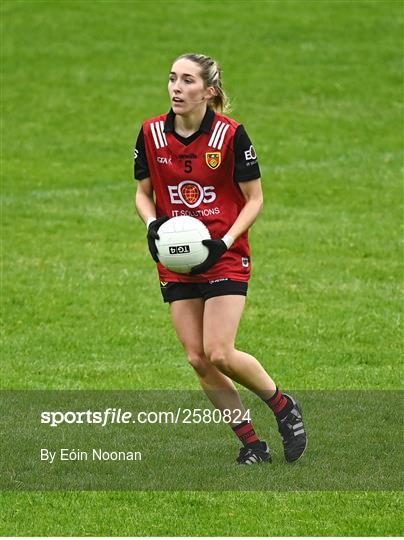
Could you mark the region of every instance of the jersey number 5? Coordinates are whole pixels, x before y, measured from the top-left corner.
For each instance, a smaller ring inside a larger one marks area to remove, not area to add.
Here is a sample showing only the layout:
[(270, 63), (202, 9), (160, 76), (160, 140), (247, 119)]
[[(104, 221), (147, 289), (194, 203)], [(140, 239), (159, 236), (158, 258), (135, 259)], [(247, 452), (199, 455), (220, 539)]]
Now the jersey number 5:
[(185, 160), (184, 165), (184, 172), (186, 173), (190, 173), (192, 170), (192, 161), (190, 160)]

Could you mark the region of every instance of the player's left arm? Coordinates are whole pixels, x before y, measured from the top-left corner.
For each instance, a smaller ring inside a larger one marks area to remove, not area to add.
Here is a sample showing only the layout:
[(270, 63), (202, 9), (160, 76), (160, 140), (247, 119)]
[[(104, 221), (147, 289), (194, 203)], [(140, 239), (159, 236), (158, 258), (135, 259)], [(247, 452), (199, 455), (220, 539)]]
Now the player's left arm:
[(236, 220), (227, 232), (230, 237), (235, 240), (244, 233), (252, 226), (263, 207), (263, 194), (262, 190), (261, 179), (257, 178), (258, 179), (244, 182), (239, 182), (238, 184), (245, 198), (246, 202)]

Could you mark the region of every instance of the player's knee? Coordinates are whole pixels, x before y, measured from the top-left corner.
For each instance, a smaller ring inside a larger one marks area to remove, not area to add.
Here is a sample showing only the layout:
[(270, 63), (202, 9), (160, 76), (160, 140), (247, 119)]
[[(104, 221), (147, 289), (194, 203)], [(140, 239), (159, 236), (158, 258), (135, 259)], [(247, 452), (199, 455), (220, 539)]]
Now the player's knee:
[(206, 371), (208, 366), (208, 362), (203, 352), (195, 351), (188, 351), (187, 354), (188, 362), (198, 374), (202, 376)]
[(207, 357), (211, 364), (221, 371), (226, 372), (230, 371), (230, 355), (226, 348), (220, 347), (210, 347), (205, 353)]

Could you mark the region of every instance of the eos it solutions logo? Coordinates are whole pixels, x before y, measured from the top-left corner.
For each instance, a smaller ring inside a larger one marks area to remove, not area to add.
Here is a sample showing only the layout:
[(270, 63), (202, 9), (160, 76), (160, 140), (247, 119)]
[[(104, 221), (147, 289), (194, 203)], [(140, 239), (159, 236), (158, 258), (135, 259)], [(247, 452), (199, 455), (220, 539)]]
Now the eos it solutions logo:
[(211, 203), (216, 200), (215, 186), (202, 186), (198, 183), (192, 180), (185, 180), (176, 185), (171, 185), (167, 186), (169, 193), (171, 204), (183, 204), (190, 208), (195, 208), (202, 203)]
[(251, 144), (249, 148), (249, 149), (245, 151), (244, 152), (246, 161), (255, 160), (257, 157), (256, 152), (253, 146)]

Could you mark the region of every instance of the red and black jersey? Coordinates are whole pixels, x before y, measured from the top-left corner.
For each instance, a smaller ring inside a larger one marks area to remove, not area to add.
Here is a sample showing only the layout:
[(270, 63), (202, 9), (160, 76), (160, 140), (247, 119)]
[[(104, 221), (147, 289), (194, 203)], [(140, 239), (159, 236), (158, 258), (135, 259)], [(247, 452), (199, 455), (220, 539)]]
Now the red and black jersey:
[[(189, 215), (201, 220), (208, 228), (213, 239), (221, 238), (227, 233), (245, 204), (245, 199), (237, 183), (260, 178), (260, 173), (255, 150), (243, 127), (234, 120), (214, 112), (208, 108), (199, 130), (187, 139), (174, 132), (174, 121), (175, 115), (172, 111), (144, 122), (136, 144), (135, 155), (135, 177), (139, 180), (150, 177), (155, 195), (157, 218), (166, 214), (170, 217)], [(250, 254), (248, 242), (248, 233), (246, 232), (236, 240), (230, 248), (211, 269), (204, 274), (193, 276), (175, 273), (158, 263), (159, 280), (169, 282), (207, 282), (226, 278), (239, 281), (248, 281), (250, 274)]]

